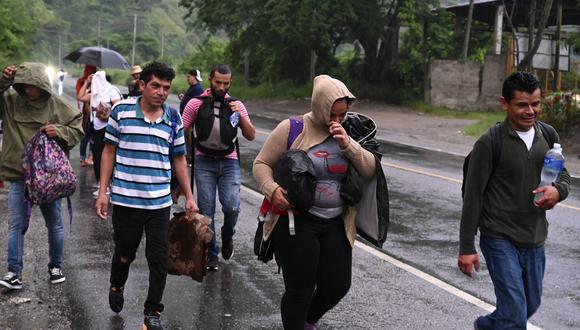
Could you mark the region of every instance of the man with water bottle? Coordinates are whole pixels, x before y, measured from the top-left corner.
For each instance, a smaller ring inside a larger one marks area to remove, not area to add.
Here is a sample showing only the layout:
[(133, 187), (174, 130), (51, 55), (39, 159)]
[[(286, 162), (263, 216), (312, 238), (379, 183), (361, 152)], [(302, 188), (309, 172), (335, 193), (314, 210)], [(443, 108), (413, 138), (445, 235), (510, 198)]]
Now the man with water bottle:
[[(500, 124), (500, 151), (498, 160), (494, 162), (491, 129), (477, 140), (472, 151), (466, 178), (460, 230), (460, 248), (457, 265), (464, 274), (472, 277), (472, 268), (479, 271), (479, 260), (474, 241), (478, 227), (480, 232), (480, 246), (495, 289), (496, 299), (496, 310), (490, 314), (478, 317), (474, 323), (474, 329), (525, 329), (528, 319), (536, 312), (540, 305), (545, 267), (544, 243), (547, 237), (548, 225), (545, 212), (567, 197), (571, 177), (564, 167), (561, 151), (551, 150), (545, 131), (559, 142), (559, 138), (554, 128), (546, 124), (541, 127), (537, 120), (541, 109), (541, 84), (531, 73), (517, 72), (504, 79), (500, 104), (506, 114), (506, 120)], [(554, 143), (554, 147), (559, 147), (559, 143)], [(545, 162), (547, 169), (542, 171)], [(536, 193), (542, 195), (535, 198)]]
[(216, 240), (215, 220), (216, 194), (217, 190), (223, 213), (224, 223), (221, 229), (221, 255), (224, 260), (230, 260), (234, 253), (233, 237), (240, 210), (240, 195), (241, 177), (238, 148), (238, 127), (246, 140), (251, 141), (255, 138), (255, 130), (247, 110), (242, 102), (234, 99), (228, 94), (232, 81), (232, 73), (230, 67), (224, 64), (216, 64), (211, 70), (209, 77), (210, 88), (206, 90), (199, 96), (191, 99), (185, 107), (183, 114), (183, 122), (188, 136), (193, 128), (195, 140), (191, 143), (195, 148), (195, 152), (192, 156), (192, 166), (200, 213), (212, 219), (210, 226), (214, 233), (208, 249), (208, 270), (217, 272), (219, 261), (218, 257), (220, 250)]

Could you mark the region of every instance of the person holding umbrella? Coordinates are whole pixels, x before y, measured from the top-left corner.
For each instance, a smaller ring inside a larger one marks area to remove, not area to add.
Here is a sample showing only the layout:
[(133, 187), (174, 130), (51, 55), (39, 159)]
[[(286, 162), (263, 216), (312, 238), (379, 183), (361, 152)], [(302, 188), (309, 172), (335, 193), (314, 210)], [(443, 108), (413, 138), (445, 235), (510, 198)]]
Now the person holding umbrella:
[[(81, 166), (93, 166), (92, 147), (93, 147), (92, 138), (93, 130), (91, 117), (90, 102), (84, 102), (80, 100), (80, 91), (86, 81), (91, 74), (95, 73), (97, 68), (91, 65), (86, 65), (84, 69), (83, 76), (79, 78), (76, 83), (77, 106), (82, 114), (82, 125), (85, 135), (80, 144), (80, 162)], [(87, 145), (89, 145), (89, 155), (87, 158)], [(88, 85), (85, 90), (91, 88)]]
[[(112, 106), (121, 100), (121, 94), (117, 87), (114, 86), (107, 81), (105, 71), (98, 71), (94, 74), (89, 76), (86, 80), (79, 93), (80, 95), (79, 100), (90, 103), (93, 121), (93, 145), (94, 171), (97, 182), (100, 180), (101, 155), (104, 147), (104, 140), (108, 119)], [(94, 196), (98, 196), (98, 190), (94, 192)], [(99, 189), (101, 188), (99, 183), (97, 183)], [(90, 90), (88, 87), (90, 83)], [(108, 189), (107, 187), (102, 189)]]
[(108, 48), (100, 46), (94, 46), (90, 47), (83, 47), (72, 52), (63, 58), (75, 63), (95, 66), (101, 68), (114, 68), (126, 70), (131, 67), (126, 60), (120, 53)]

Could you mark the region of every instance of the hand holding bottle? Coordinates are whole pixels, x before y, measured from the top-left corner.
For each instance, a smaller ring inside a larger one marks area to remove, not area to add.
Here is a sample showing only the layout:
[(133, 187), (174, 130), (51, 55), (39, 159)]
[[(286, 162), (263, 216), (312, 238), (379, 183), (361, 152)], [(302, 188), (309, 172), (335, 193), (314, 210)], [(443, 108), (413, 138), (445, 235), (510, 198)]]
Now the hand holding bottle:
[(538, 207), (545, 209), (549, 209), (555, 206), (555, 204), (559, 201), (560, 197), (558, 190), (551, 183), (556, 182), (564, 167), (564, 157), (562, 153), (561, 144), (555, 143), (553, 148), (549, 150), (546, 154), (541, 174), (541, 181), (539, 187), (532, 192), (535, 194), (534, 199), (534, 204)]

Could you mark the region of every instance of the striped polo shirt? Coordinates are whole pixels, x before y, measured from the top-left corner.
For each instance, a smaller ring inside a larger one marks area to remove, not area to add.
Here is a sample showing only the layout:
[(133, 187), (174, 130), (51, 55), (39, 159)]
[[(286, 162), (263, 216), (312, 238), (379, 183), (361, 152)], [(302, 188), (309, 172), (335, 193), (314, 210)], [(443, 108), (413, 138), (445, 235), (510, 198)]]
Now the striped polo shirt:
[[(136, 100), (128, 100), (117, 103), (112, 109), (106, 130), (105, 141), (116, 146), (116, 152), (112, 183), (111, 198), (112, 204), (141, 209), (159, 209), (173, 205), (170, 193), (170, 183), (172, 174), (170, 157), (184, 155), (186, 152), (182, 121), (178, 111), (163, 104), (164, 113), (157, 121), (151, 122), (144, 115), (139, 105), (140, 97)], [(172, 127), (174, 127), (173, 142), (170, 142)], [(172, 114), (174, 123), (172, 125)]]

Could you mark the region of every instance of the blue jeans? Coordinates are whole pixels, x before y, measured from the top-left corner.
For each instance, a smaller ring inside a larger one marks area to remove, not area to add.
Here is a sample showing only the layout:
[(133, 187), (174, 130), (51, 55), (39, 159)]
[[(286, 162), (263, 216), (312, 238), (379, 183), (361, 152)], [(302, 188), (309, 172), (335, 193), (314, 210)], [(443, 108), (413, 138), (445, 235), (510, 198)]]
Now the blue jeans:
[(217, 188), (224, 218), (224, 223), (221, 229), (221, 236), (222, 240), (231, 240), (235, 232), (235, 228), (240, 210), (240, 190), (241, 178), (239, 161), (232, 159), (215, 158), (203, 156), (195, 156), (194, 170), (197, 192), (198, 206), (200, 213), (212, 219), (210, 226), (214, 233), (213, 237), (208, 248), (208, 253), (210, 257), (216, 257), (219, 253), (219, 248), (216, 242), (215, 225), (214, 221), (216, 202), (215, 197)]
[[(16, 274), (21, 277), (23, 265), (24, 241), (24, 234), (22, 234), (22, 230), (25, 216), (26, 206), (24, 195), (25, 189), (24, 181), (11, 181), (9, 186), (8, 203), (9, 219), (8, 242), (8, 270)], [(40, 208), (44, 218), (48, 233), (49, 245), (49, 253), (50, 261), (48, 265), (49, 268), (61, 268), (64, 251), (64, 229), (61, 217), (61, 198), (53, 202), (41, 204)]]
[(544, 245), (528, 248), (517, 247), (508, 240), (497, 239), (482, 235), (480, 241), (480, 247), (485, 259), (494, 286), (496, 298), (496, 310), (491, 314), (477, 318), (478, 329), (526, 329), (527, 320), (536, 312), (540, 305), (542, 292), (542, 284), (545, 268), (545, 260)]

